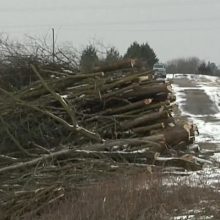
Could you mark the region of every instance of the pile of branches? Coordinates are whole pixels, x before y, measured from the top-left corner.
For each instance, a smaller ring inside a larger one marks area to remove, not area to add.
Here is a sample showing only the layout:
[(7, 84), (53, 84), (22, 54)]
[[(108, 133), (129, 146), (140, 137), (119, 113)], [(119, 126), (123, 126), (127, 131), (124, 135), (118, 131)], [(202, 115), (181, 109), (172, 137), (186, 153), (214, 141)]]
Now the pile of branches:
[[(38, 80), (12, 93), (0, 87), (0, 123), (0, 207), (6, 219), (20, 217), (38, 212), (46, 206), (64, 197), (65, 193), (77, 186), (120, 172), (126, 168), (157, 166), (164, 167), (177, 167), (184, 170), (197, 170), (201, 168), (204, 161), (196, 156), (195, 152), (188, 153), (188, 146), (194, 142), (195, 134), (195, 127), (192, 123), (174, 118), (173, 109), (175, 98), (170, 83), (164, 80), (154, 79), (152, 70), (143, 70), (141, 64), (134, 60), (127, 60), (110, 66), (98, 67), (90, 73), (78, 73), (49, 70), (45, 67), (30, 64), (29, 68), (35, 75)], [(43, 79), (44, 74), (51, 75), (50, 79)]]
[[(0, 87), (8, 90), (9, 91), (14, 91), (19, 90), (23, 87), (35, 82), (38, 79), (30, 67), (30, 63), (52, 70), (60, 71), (65, 69), (66, 70), (70, 70), (76, 73), (79, 71), (79, 61), (80, 53), (70, 45), (59, 48), (57, 45), (56, 51), (53, 53), (50, 45), (47, 38), (43, 39), (43, 40), (30, 37), (25, 37), (25, 44), (15, 41), (11, 41), (8, 37), (3, 34), (0, 34)], [(52, 74), (42, 73), (42, 75), (45, 79), (50, 79), (51, 75)]]

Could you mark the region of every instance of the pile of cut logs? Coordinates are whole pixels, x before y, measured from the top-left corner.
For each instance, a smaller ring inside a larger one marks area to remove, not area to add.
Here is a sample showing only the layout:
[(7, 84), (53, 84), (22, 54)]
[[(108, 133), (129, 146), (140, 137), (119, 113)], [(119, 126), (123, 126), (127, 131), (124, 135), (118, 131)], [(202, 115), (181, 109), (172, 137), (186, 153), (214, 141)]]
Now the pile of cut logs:
[[(6, 218), (14, 218), (23, 216), (29, 213), (37, 212), (46, 206), (62, 198), (68, 190), (80, 184), (89, 182), (107, 176), (124, 168), (156, 166), (163, 167), (177, 167), (184, 170), (197, 170), (202, 168), (203, 160), (198, 158), (195, 152), (189, 153), (188, 146), (194, 142), (195, 126), (191, 123), (175, 118), (173, 111), (175, 104), (175, 97), (170, 84), (167, 80), (154, 79), (152, 70), (143, 70), (141, 65), (135, 60), (128, 60), (109, 66), (99, 67), (90, 73), (82, 73), (74, 74), (70, 71), (58, 72), (31, 65), (32, 70), (39, 80), (20, 90), (13, 93), (0, 88), (0, 120), (1, 124), (0, 131), (1, 138), (0, 143), (0, 207)], [(50, 80), (46, 80), (41, 76), (46, 74), (50, 75)]]

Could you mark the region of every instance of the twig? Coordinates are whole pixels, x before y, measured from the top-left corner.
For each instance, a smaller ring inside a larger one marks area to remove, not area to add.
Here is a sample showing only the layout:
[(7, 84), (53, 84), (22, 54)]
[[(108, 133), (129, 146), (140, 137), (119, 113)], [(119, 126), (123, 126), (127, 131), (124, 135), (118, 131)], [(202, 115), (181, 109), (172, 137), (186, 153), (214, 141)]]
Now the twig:
[(64, 150), (58, 151), (53, 153), (47, 154), (49, 155), (44, 155), (40, 157), (34, 159), (26, 162), (22, 162), (15, 164), (6, 167), (0, 168), (0, 173), (4, 173), (5, 172), (14, 170), (26, 167), (32, 166), (38, 163), (43, 160), (51, 159), (59, 156), (71, 153), (72, 149), (66, 149)]
[(17, 158), (8, 156), (6, 155), (0, 155), (0, 159), (3, 160), (8, 160), (12, 162), (14, 162), (18, 160)]
[(38, 77), (40, 80), (42, 84), (53, 96), (57, 101), (59, 101), (70, 117), (72, 121), (74, 127), (76, 127), (77, 124), (75, 116), (75, 113), (72, 108), (70, 108), (68, 104), (66, 102), (59, 94), (55, 92), (50, 88), (49, 87), (45, 80), (42, 77), (39, 73), (34, 65), (31, 65), (31, 67), (34, 72)]
[(49, 153), (51, 152), (47, 149), (43, 147), (36, 143), (32, 142), (31, 143), (32, 145), (48, 153)]

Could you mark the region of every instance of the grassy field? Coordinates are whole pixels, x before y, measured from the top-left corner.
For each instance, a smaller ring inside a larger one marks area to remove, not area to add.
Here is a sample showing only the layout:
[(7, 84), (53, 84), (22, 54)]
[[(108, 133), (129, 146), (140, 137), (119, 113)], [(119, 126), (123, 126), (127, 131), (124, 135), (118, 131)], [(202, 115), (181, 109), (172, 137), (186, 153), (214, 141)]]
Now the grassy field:
[(218, 183), (213, 187), (206, 183), (201, 176), (201, 180), (198, 182), (191, 182), (191, 180), (178, 180), (178, 178), (165, 176), (160, 174), (150, 174), (143, 173), (133, 176), (124, 176), (110, 181), (106, 181), (80, 188), (73, 192), (71, 191), (67, 197), (55, 205), (46, 208), (44, 212), (39, 216), (27, 216), (26, 220), (32, 219), (33, 220), (74, 220), (108, 220), (112, 219), (123, 220), (138, 220), (153, 219), (158, 220), (175, 219), (220, 219), (220, 193), (217, 189), (219, 188), (220, 184)]

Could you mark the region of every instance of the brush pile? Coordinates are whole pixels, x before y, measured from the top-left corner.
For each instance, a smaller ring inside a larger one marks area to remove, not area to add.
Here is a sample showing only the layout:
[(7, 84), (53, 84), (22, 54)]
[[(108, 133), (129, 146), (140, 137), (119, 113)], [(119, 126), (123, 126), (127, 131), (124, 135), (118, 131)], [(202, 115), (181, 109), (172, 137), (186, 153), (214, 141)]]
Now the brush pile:
[(173, 111), (175, 99), (170, 83), (164, 80), (154, 80), (152, 70), (143, 70), (142, 66), (135, 60), (127, 60), (113, 65), (96, 68), (92, 73), (74, 73), (70, 71), (60, 71), (48, 70), (41, 66), (30, 65), (30, 69), (39, 80), (14, 92), (10, 92), (6, 89), (0, 88), (0, 184), (0, 207), (5, 219), (21, 218), (29, 213), (37, 213), (46, 206), (64, 197), (65, 193), (79, 185), (108, 177), (115, 173), (125, 172), (128, 167), (134, 170), (138, 167), (146, 168), (150, 166), (169, 167), (176, 167), (186, 170), (197, 170), (202, 168), (202, 162), (193, 153), (189, 155), (187, 146), (194, 142), (195, 126), (189, 122), (175, 118)]

